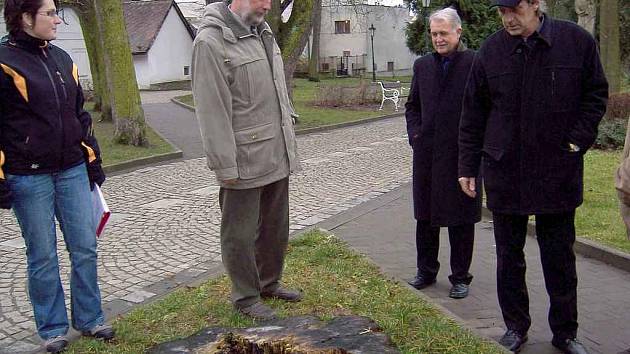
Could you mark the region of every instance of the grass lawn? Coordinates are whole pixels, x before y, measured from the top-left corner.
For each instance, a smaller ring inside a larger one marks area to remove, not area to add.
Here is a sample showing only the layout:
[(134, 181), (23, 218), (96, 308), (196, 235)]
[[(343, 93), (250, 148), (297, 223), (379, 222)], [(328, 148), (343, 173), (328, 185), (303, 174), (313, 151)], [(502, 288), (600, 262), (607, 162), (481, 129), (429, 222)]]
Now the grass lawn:
[(585, 155), (584, 192), (584, 204), (576, 211), (576, 231), (578, 235), (630, 253), (630, 243), (626, 236), (625, 227), (620, 217), (618, 201), (614, 184), (614, 174), (620, 162), (622, 151), (609, 151), (591, 150)]
[[(149, 145), (146, 147), (138, 147), (126, 145), (115, 144), (112, 139), (114, 131), (114, 126), (112, 122), (98, 122), (101, 116), (99, 112), (89, 111), (93, 118), (95, 133), (99, 143), (104, 166), (115, 164), (139, 158), (147, 157), (155, 155), (162, 154), (174, 151), (173, 147), (159, 136), (152, 128), (146, 125), (146, 132)], [(90, 105), (86, 104), (86, 109), (91, 109)]]
[[(312, 82), (305, 79), (294, 79), (294, 103), (296, 111), (300, 116), (296, 129), (304, 129), (364, 119), (394, 113), (391, 101), (386, 101), (383, 112), (378, 110), (380, 103), (368, 106), (364, 108), (352, 108), (342, 107), (328, 108), (315, 106), (311, 103), (316, 100), (317, 87), (322, 85), (333, 86), (345, 86), (349, 87), (358, 86), (361, 80), (358, 78), (345, 78), (341, 79), (325, 79), (318, 82)], [(178, 100), (189, 105), (194, 106), (192, 95), (177, 97)], [(403, 112), (405, 107), (399, 107), (399, 112)], [(401, 77), (396, 79), (398, 80), (407, 77)]]
[[(370, 317), (379, 324), (403, 353), (504, 353), (494, 343), (480, 339), (468, 331), (463, 329), (406, 287), (386, 279), (379, 273), (378, 269), (364, 258), (351, 251), (335, 237), (318, 232), (312, 232), (290, 242), (284, 279), (289, 286), (303, 289), (305, 296), (301, 303), (287, 303), (276, 300), (266, 300), (282, 317), (311, 314), (326, 320), (338, 315), (356, 314)], [(230, 285), (228, 279), (224, 276), (197, 287), (178, 290), (160, 301), (138, 309), (116, 321), (114, 326), (118, 332), (116, 343), (106, 344), (84, 338), (70, 346), (69, 353), (139, 353), (158, 343), (188, 336), (205, 327), (217, 326), (238, 327), (252, 326), (253, 322), (232, 310), (229, 300)]]

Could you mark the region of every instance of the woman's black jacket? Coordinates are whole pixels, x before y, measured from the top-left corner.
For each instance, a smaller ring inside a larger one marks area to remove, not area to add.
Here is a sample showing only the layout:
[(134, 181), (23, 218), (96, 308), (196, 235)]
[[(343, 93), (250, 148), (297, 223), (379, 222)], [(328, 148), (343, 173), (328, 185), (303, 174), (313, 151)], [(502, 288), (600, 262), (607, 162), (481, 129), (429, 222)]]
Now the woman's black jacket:
[(25, 175), (55, 173), (75, 166), (85, 161), (89, 153), (95, 154), (89, 159), (100, 166), (100, 154), (97, 142), (93, 135), (92, 120), (88, 112), (83, 109), (84, 97), (78, 78), (78, 70), (68, 54), (58, 47), (29, 36), (23, 31), (0, 43), (0, 148), (4, 153), (6, 161), (2, 169), (8, 174)]

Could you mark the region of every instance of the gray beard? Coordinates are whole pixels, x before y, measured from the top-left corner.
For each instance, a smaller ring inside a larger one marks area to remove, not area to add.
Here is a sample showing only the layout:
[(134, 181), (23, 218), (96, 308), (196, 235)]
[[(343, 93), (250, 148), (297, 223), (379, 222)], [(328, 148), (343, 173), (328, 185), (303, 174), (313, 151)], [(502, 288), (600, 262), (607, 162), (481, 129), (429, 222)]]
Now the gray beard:
[(263, 23), (264, 21), (264, 17), (259, 17), (252, 13), (245, 15), (245, 18), (244, 16), (243, 20), (247, 25), (253, 26), (257, 26)]

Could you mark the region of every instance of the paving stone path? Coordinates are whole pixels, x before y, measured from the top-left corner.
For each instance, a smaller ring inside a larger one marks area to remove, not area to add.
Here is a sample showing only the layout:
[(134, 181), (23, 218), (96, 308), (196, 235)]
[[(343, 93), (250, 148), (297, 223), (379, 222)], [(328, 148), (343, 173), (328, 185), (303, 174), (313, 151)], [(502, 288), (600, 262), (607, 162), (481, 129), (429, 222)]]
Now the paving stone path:
[[(206, 272), (220, 263), (218, 186), (203, 157), (147, 168), (109, 178), (102, 189), (114, 214), (103, 237), (99, 242), (99, 274), (103, 300), (106, 305), (123, 302), (133, 305), (152, 297), (157, 293), (148, 290), (154, 285), (183, 273), (193, 276)], [(290, 217), (292, 230), (300, 230), (396, 188), (410, 178), (410, 152), (405, 135), (404, 118), (400, 117), (367, 125), (298, 137), (303, 170), (292, 177), (290, 191)], [(31, 307), (27, 297), (25, 251), (18, 227), (11, 212), (3, 210), (0, 215), (0, 352), (15, 352), (36, 350), (39, 342), (36, 336)], [(64, 289), (68, 289), (69, 260), (60, 236), (58, 245)]]

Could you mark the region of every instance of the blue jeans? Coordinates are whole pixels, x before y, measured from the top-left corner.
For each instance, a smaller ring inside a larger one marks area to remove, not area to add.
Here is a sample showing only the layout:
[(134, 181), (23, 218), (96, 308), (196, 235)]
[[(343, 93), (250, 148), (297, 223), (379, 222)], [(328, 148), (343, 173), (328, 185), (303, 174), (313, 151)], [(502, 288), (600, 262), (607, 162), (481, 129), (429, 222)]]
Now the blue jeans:
[(53, 174), (28, 175), (6, 175), (13, 197), (13, 210), (19, 223), (26, 246), (29, 294), (33, 309), (39, 336), (45, 340), (52, 337), (66, 334), (69, 327), (58, 263), (55, 226), (55, 216), (59, 221), (71, 262), (71, 277), (70, 281), (72, 325), (77, 331), (86, 331), (104, 322), (99, 287), (97, 281), (97, 258), (95, 228), (95, 223), (93, 219), (91, 194), (85, 163)]

